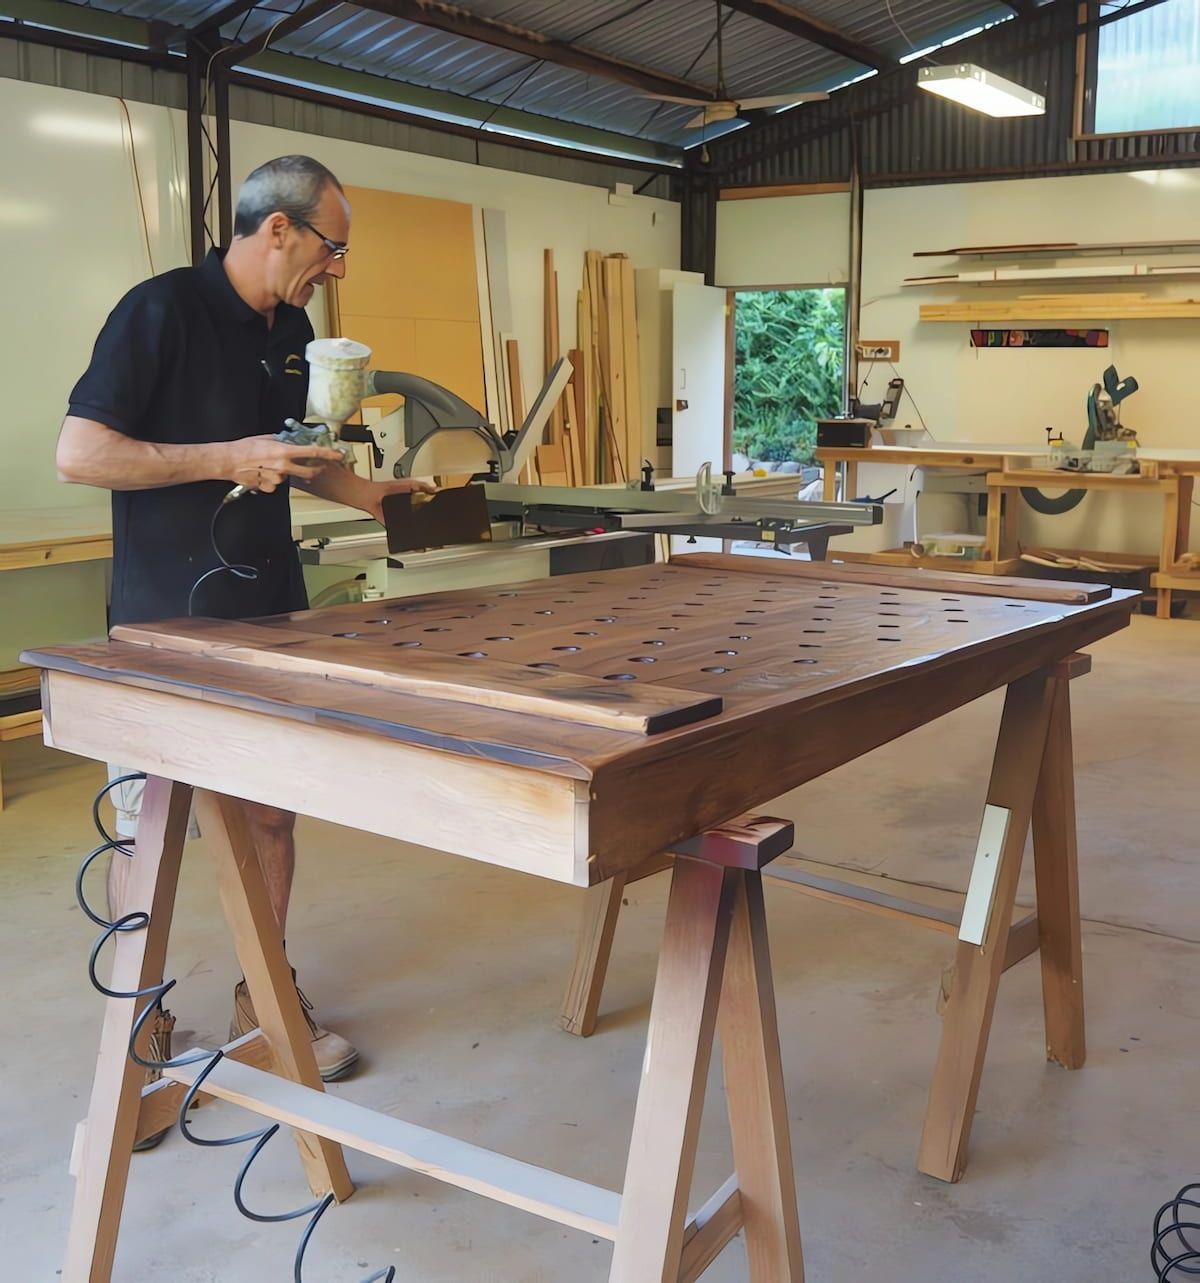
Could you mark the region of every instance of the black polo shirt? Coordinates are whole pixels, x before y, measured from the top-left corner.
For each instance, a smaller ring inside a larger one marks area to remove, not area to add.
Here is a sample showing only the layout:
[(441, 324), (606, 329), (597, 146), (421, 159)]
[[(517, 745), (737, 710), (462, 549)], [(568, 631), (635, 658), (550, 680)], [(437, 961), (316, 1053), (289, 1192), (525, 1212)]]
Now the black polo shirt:
[[(200, 267), (173, 270), (136, 285), (116, 306), (98, 336), (90, 365), (71, 393), (69, 414), (93, 420), (139, 440), (180, 445), (226, 441), (281, 431), (286, 418), (304, 419), (309, 375), (303, 353), (314, 332), (303, 309), (279, 304), (272, 327), (235, 292), (224, 271), (222, 252), (213, 250)], [(307, 607), (301, 571), (292, 539), (287, 485), (269, 494), (251, 494), (220, 508), (232, 481), (216, 480), (151, 489), (112, 492), (114, 558), (110, 623), (141, 622), (187, 615), (189, 594), (200, 575), (220, 564), (211, 544), (214, 516), (216, 544), (227, 561), (253, 567), (258, 578), (240, 578), (227, 571), (211, 576), (195, 591), (193, 614), (239, 619)]]

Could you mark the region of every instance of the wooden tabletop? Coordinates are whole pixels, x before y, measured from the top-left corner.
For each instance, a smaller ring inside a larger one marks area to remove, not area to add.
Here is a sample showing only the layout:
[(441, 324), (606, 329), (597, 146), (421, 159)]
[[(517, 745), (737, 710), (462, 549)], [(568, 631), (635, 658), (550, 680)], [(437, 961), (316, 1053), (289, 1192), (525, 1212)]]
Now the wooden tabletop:
[(10, 508), (0, 511), (0, 571), (15, 570), (109, 559), (112, 554), (111, 521), (109, 504), (65, 507), (18, 509)]
[[(116, 629), (109, 643), (31, 652), (23, 660), (75, 681), (50, 685), (50, 728), (56, 744), (94, 756), (143, 739), (153, 769), (211, 788), (233, 741), (217, 754), (202, 736), (222, 735), (210, 711), (218, 706), (259, 715), (236, 723), (242, 736), (271, 721), (292, 725), (291, 738), (272, 739), (279, 763), (319, 729), (337, 730), (340, 760), (320, 763), (347, 790), (355, 789), (356, 758), (378, 741), (422, 750), (404, 764), (449, 779), (462, 761), (462, 780), (489, 762), (515, 782), (521, 772), (571, 783), (587, 845), (569, 871), (518, 864), (565, 880), (593, 881), (765, 801), (985, 692), (1058, 659), (1127, 624), (1137, 595), (1099, 587), (753, 559), (695, 554), (669, 563), (305, 612), (242, 624), (190, 620)], [(114, 684), (157, 694), (142, 705), (142, 722), (165, 717), (172, 725), (133, 727), (127, 707), (90, 708), (73, 721), (66, 691), (81, 701)], [(385, 798), (360, 810), (361, 827), (402, 834)], [(198, 725), (194, 744), (179, 731), (185, 712)], [(457, 845), (416, 839), (472, 855), (466, 834)], [(486, 819), (474, 818), (474, 833), (486, 848)]]

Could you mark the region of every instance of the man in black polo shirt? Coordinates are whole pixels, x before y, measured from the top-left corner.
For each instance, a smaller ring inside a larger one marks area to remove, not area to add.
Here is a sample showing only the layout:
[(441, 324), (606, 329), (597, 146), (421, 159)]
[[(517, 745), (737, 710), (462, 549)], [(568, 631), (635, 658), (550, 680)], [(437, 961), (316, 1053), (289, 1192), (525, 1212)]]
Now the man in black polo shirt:
[[(137, 285), (118, 303), (97, 339), (91, 364), (72, 392), (56, 453), (60, 479), (112, 490), (114, 555), (110, 623), (134, 623), (188, 615), (244, 618), (307, 608), (306, 591), (292, 538), (288, 491), (293, 482), (323, 497), (360, 508), (381, 520), (382, 496), (398, 491), (434, 488), (422, 482), (371, 483), (343, 466), (337, 451), (275, 441), (287, 418), (304, 419), (308, 379), (304, 348), (314, 334), (304, 309), (320, 284), (344, 276), (351, 209), (331, 171), (308, 157), (286, 156), (262, 165), (249, 176), (238, 195), (233, 243), (225, 253), (213, 249), (200, 267), (173, 270)], [(294, 814), (248, 802), (247, 812), (275, 913), (283, 933), (294, 867)], [(309, 1018), (318, 1065), (326, 1081), (344, 1076), (359, 1057), (353, 1045)], [(123, 785), (114, 790), (120, 836), (133, 839), (141, 786)], [(109, 866), (109, 909), (120, 914), (128, 866), (115, 852)], [(258, 1025), (243, 982), (235, 988), (234, 1036)], [(257, 492), (222, 506), (222, 500), (236, 482)], [(172, 1020), (157, 1031), (165, 1042)]]

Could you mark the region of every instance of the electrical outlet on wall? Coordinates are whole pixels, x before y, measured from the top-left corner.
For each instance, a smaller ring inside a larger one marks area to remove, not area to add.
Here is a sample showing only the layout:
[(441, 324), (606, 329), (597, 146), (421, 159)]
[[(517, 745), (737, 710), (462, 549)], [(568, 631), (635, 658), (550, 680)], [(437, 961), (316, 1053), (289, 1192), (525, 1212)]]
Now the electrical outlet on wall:
[(855, 345), (855, 353), (859, 360), (871, 361), (875, 360), (895, 362), (899, 360), (900, 354), (900, 342), (896, 340), (858, 340)]

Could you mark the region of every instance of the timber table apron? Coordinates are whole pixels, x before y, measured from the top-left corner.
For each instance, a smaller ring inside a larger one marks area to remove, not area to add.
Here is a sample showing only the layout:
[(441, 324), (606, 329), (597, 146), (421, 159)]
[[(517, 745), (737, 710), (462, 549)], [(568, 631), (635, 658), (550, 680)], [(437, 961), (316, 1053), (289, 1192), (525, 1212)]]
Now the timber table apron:
[[(39, 651), (47, 742), (84, 756), (135, 763), (150, 775), (126, 908), (146, 911), (147, 926), (114, 935), (111, 989), (124, 994), (160, 983), (192, 790), (229, 923), (266, 1040), (243, 1040), (204, 1080), (204, 1090), (294, 1127), (310, 1186), (343, 1199), (353, 1190), (342, 1156), (343, 1143), (615, 1242), (610, 1279), (628, 1283), (696, 1279), (735, 1232), (745, 1228), (752, 1283), (783, 1283), (803, 1277), (759, 870), (790, 842), (790, 826), (746, 816), (747, 811), (1001, 685), (1010, 687), (989, 802), (1008, 815), (980, 945), (959, 952), (965, 1021), (987, 1021), (1006, 943), (1019, 855), (1056, 697), (1053, 665), (1127, 623), (1137, 595), (1100, 588), (695, 555), (669, 564), (301, 613), (237, 625), (204, 619), (115, 629), (108, 644)], [(624, 1186), (620, 1195), (452, 1140), (324, 1094), (237, 797), (587, 887), (677, 853)], [(139, 1110), (141, 1071), (128, 1057), (135, 1002), (108, 999), (89, 1111), (72, 1153), (76, 1190), (64, 1277), (67, 1283), (104, 1283), (110, 1278), (132, 1144), (150, 1114), (197, 1075), (196, 1065), (174, 1067)], [(692, 1218), (685, 1214), (713, 1029), (720, 1018), (736, 1175)], [(944, 1151), (963, 1144), (981, 1062), (946, 1064)], [(357, 791), (347, 789), (337, 763), (354, 762)]]

